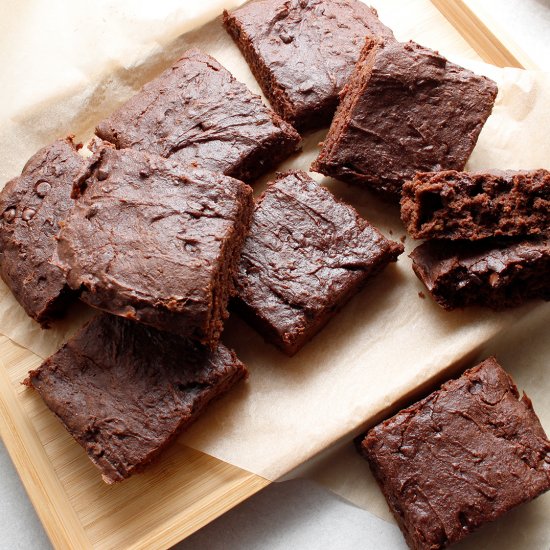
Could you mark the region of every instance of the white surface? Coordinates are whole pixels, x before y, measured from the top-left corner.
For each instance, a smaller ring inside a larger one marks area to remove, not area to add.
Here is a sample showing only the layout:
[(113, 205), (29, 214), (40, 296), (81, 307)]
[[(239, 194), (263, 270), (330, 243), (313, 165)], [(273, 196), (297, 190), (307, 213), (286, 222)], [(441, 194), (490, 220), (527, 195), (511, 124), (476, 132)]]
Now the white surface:
[[(293, 481), (273, 485), (186, 540), (177, 547), (184, 550), (205, 549), (261, 549), (305, 548), (342, 550), (359, 548), (372, 549), (390, 548), (398, 550), (407, 548), (395, 526), (380, 520), (371, 514), (344, 502), (313, 483), (304, 481)], [(30, 502), (23, 489), (3, 445), (0, 442), (0, 549), (45, 549), (51, 547)], [(513, 32), (517, 40), (532, 57), (548, 67), (550, 56), (550, 2), (543, 0), (482, 0), (489, 10), (493, 7), (501, 25), (509, 32)], [(549, 550), (549, 541), (544, 547), (527, 550)]]

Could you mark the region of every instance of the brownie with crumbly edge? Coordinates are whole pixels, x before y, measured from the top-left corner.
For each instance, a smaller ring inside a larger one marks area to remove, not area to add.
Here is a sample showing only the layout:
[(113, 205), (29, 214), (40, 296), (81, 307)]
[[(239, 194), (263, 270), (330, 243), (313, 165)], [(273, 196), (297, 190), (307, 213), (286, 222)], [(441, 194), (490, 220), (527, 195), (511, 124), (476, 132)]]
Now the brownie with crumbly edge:
[(424, 284), (434, 299), (447, 311), (460, 307), (475, 305), (487, 306), (496, 310), (517, 306), (530, 299), (550, 300), (550, 242), (547, 238), (531, 239), (498, 238), (475, 241), (456, 241), (434, 240), (427, 241), (415, 249), (410, 255), (415, 273)]
[(459, 239), (476, 240), (495, 236), (550, 235), (550, 172), (543, 169), (528, 171), (496, 171), (477, 173), (450, 171), (416, 174), (412, 180), (404, 184), (401, 202), (401, 218), (408, 232), (415, 238)]
[(362, 450), (410, 547), (415, 550), (439, 550), (462, 539), (475, 529), (500, 517), (511, 509), (538, 496), (550, 488), (550, 444), (528, 397), (524, 393), (521, 399), (515, 383), (492, 356), (466, 372), (459, 378), (446, 383), (439, 390), (372, 429), (362, 443)]
[(450, 62), (436, 52), (415, 43), (384, 42), (368, 39), (354, 72), (342, 93), (341, 102), (319, 155), (311, 168), (317, 172), (372, 189), (395, 201), (399, 199), (403, 183), (413, 177), (416, 172), (438, 171), (447, 169), (462, 170), (476, 143), (482, 128), (492, 110), (497, 93), (497, 86), (493, 81)]
[(374, 9), (357, 0), (256, 0), (232, 12), (224, 11), (224, 25), (241, 50), (264, 93), (277, 113), (300, 130), (309, 130), (329, 125), (338, 103), (338, 95), (351, 74), (367, 36), (395, 40), (392, 31), (380, 22)]
[(99, 137), (114, 144), (119, 148), (132, 148), (173, 159), (184, 165), (192, 165), (250, 182), (299, 149), (300, 137), (294, 128), (263, 104), (259, 96), (253, 94), (213, 58), (197, 49), (190, 49), (175, 65), (147, 84), (133, 97), (97, 126), (96, 133)]
[(87, 168), (75, 185), (76, 204), (60, 231), (58, 246), (59, 265), (64, 269), (68, 283), (73, 289), (81, 289), (81, 299), (90, 305), (209, 345), (215, 345), (223, 328), (223, 321), (227, 316), (227, 302), (234, 289), (233, 278), (253, 209), (252, 189), (242, 182), (226, 176), (199, 169), (189, 170), (173, 160), (130, 149), (118, 150), (111, 147), (100, 147), (89, 160)]
[(124, 480), (145, 467), (184, 429), (198, 417), (209, 402), (228, 390), (237, 382), (247, 376), (247, 370), (231, 350), (220, 344), (213, 350), (192, 343), (182, 338), (115, 316), (102, 314), (94, 319), (37, 369), (30, 372), (25, 383), (37, 390), (46, 404), (62, 422), (68, 431), (85, 450), (91, 460), (100, 471), (105, 482), (110, 484)]
[(347, 301), (361, 289), (369, 279), (381, 271), (403, 252), (403, 245), (387, 239), (350, 206), (335, 199), (328, 189), (320, 186), (305, 173), (300, 171), (281, 174), (269, 186), (257, 202), (249, 234), (244, 245), (236, 280), (237, 294), (236, 306), (246, 319), (269, 340), (289, 355), (293, 355), (323, 327)]
[(39, 150), (26, 164), (20, 176), (8, 182), (0, 193), (0, 275), (29, 316), (46, 328), (54, 320), (62, 315), (75, 297), (67, 284), (63, 272), (53, 264), (57, 244), (55, 238), (59, 231), (59, 222), (65, 218), (73, 205), (71, 194), (74, 181), (85, 166), (85, 159), (76, 151), (82, 146), (73, 142), (73, 136), (69, 136)]

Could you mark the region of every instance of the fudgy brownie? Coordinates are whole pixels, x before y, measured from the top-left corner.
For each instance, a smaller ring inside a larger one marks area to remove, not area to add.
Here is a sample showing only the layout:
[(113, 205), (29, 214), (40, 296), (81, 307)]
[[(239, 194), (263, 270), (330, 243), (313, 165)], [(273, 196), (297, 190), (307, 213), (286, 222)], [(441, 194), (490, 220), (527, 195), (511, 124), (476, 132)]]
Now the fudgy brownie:
[(67, 284), (63, 272), (50, 262), (55, 255), (56, 245), (55, 237), (59, 231), (59, 222), (65, 218), (73, 204), (71, 193), (74, 181), (85, 164), (84, 158), (76, 152), (80, 145), (75, 145), (71, 136), (40, 149), (27, 163), (20, 176), (8, 182), (0, 193), (0, 274), (28, 315), (46, 328), (52, 320), (62, 315), (74, 297)]
[(550, 231), (550, 172), (541, 169), (532, 171), (508, 171), (485, 173), (473, 173), (450, 171), (431, 173), (418, 173), (412, 180), (404, 184), (401, 202), (401, 217), (409, 233), (415, 238), (435, 238), (476, 240), (494, 236), (548, 235)]
[(211, 400), (230, 389), (235, 383), (247, 375), (246, 368), (231, 351), (221, 344), (214, 350), (194, 345), (182, 338), (119, 317), (103, 314), (94, 319), (37, 369), (30, 372), (25, 383), (37, 390), (46, 404), (57, 416), (99, 469), (105, 482), (110, 483), (121, 481), (142, 469), (172, 441), (174, 437), (196, 419)]
[(246, 319), (268, 339), (289, 355), (293, 355), (326, 324), (342, 305), (358, 292), (368, 279), (382, 270), (402, 253), (403, 246), (387, 239), (375, 228), (359, 216), (353, 208), (336, 200), (328, 190), (318, 185), (305, 172), (289, 172), (278, 176), (277, 180), (271, 184), (257, 202), (249, 234), (244, 245), (237, 276), (237, 307)]
[(342, 100), (320, 153), (312, 167), (315, 171), (349, 182), (367, 186), (391, 198), (399, 198), (403, 182), (412, 178), (416, 172), (440, 171), (445, 169), (462, 170), (476, 143), (480, 132), (492, 109), (497, 93), (497, 88), (494, 82), (450, 62), (436, 52), (415, 43), (381, 42), (368, 39), (352, 76), (342, 92)]
[(256, 0), (238, 9), (232, 13), (224, 12), (224, 25), (241, 50), (266, 96), (277, 113), (300, 130), (318, 128), (329, 125), (338, 103), (338, 94), (350, 76), (367, 36), (394, 40), (392, 31), (380, 22), (374, 9), (357, 0)]
[(362, 443), (362, 449), (381, 488), (411, 548), (418, 550), (438, 550), (462, 539), (479, 526), (498, 518), (515, 506), (530, 500), (550, 489), (550, 444), (528, 397), (524, 394), (521, 399), (513, 380), (498, 364), (494, 358), (489, 358), (457, 379), (446, 383), (439, 390), (372, 429)]
[(414, 271), (436, 301), (447, 310), (473, 305), (487, 306), (496, 310), (519, 305), (529, 299), (538, 298), (550, 301), (550, 242), (546, 239), (488, 239), (474, 242), (434, 240), (428, 241), (416, 248), (411, 254)]
[(212, 345), (216, 343), (222, 330), (222, 321), (227, 315), (227, 301), (233, 290), (233, 278), (253, 207), (252, 188), (237, 180), (203, 170), (188, 171), (175, 161), (129, 149), (119, 150), (103, 146), (91, 157), (87, 169), (75, 184), (76, 204), (59, 234), (58, 253), (61, 267), (65, 270), (69, 285), (75, 289), (82, 289), (81, 299), (92, 306)]
[(143, 89), (97, 126), (96, 133), (99, 137), (114, 144), (119, 148), (132, 148), (170, 158), (186, 165), (191, 164), (249, 182), (300, 148), (300, 137), (293, 127), (264, 105), (259, 97), (253, 94), (212, 57), (196, 49), (191, 49), (173, 66), (147, 85)]

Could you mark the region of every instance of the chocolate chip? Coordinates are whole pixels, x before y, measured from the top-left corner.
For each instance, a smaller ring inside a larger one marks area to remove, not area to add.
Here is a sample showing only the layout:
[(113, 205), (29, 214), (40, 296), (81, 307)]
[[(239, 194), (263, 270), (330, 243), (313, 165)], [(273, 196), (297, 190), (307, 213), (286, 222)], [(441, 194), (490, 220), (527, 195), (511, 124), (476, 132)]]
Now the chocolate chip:
[(25, 221), (29, 221), (33, 218), (36, 213), (36, 212), (34, 209), (30, 208), (25, 208), (23, 211), (22, 216), (22, 220)]
[(7, 222), (11, 222), (15, 219), (16, 213), (16, 212), (15, 208), (10, 208), (6, 210), (5, 210), (3, 214), (3, 219)]
[(39, 197), (43, 198), (47, 195), (51, 188), (51, 186), (47, 181), (43, 180), (42, 180), (37, 183), (37, 184), (35, 188), (36, 193)]

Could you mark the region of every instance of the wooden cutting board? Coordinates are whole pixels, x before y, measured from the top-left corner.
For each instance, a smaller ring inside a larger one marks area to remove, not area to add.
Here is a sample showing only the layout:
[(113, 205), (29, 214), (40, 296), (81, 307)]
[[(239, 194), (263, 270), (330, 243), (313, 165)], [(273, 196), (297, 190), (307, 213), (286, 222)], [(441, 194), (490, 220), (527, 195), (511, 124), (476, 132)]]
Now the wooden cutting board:
[[(269, 484), (268, 480), (189, 448), (177, 442), (146, 472), (119, 485), (106, 486), (81, 448), (68, 434), (35, 393), (21, 384), (28, 371), (40, 365), (40, 358), (0, 334), (0, 433), (30, 498), (54, 547), (75, 549), (166, 548), (178, 542)], [(535, 64), (511, 41), (502, 36), (497, 40), (490, 20), (478, 14), (474, 1), (450, 0), (414, 0), (423, 23), (436, 26), (443, 24), (446, 16), (456, 29), (459, 42), (474, 49), (482, 60), (498, 65), (535, 68)]]

